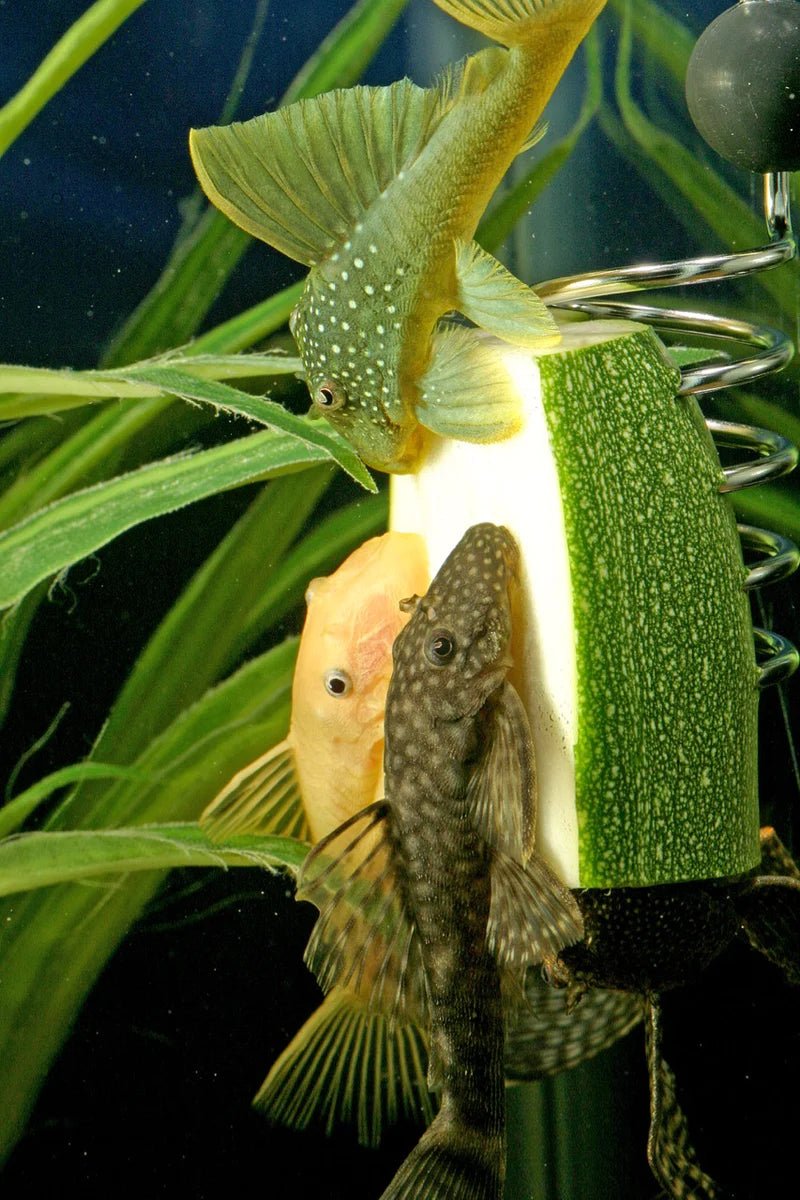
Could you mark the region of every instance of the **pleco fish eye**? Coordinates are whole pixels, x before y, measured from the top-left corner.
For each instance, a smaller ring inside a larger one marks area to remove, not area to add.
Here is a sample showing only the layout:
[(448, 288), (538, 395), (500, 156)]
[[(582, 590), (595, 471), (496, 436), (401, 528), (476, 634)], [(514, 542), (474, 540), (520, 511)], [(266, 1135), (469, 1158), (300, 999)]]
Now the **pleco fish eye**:
[(425, 654), (429, 661), (436, 665), (443, 665), (452, 659), (456, 649), (456, 642), (452, 634), (443, 630), (436, 630), (431, 636), (425, 647)]
[(326, 690), (331, 696), (339, 698), (347, 695), (351, 692), (353, 685), (350, 675), (342, 669), (335, 668), (327, 671), (324, 676), (324, 685)]
[(347, 399), (347, 395), (343, 388), (337, 384), (331, 381), (326, 381), (317, 390), (314, 396), (314, 403), (318, 406), (328, 411), (340, 409), (345, 405)]

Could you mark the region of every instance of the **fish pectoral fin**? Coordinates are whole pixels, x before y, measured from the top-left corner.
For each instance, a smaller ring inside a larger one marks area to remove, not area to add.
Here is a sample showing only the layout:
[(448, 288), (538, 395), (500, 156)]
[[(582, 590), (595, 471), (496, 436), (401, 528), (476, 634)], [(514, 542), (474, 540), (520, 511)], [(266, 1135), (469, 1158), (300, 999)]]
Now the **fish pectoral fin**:
[(527, 348), (539, 348), (558, 344), (561, 338), (554, 318), (538, 295), (510, 272), (496, 259), (473, 241), (469, 244), (456, 243), (456, 266), (458, 297), (455, 307), (478, 326), (497, 337), (512, 344)]
[(355, 1127), (362, 1146), (378, 1146), (386, 1125), (394, 1123), (399, 1115), (428, 1125), (435, 1114), (435, 1102), (426, 1085), (427, 1039), (418, 1025), (390, 1023), (383, 1014), (373, 1012), (360, 995), (346, 989), (334, 988), (302, 1027), (276, 1061), (252, 1103), (272, 1121), (298, 1130), (321, 1124), (329, 1135), (339, 1126)]
[(434, 336), (431, 362), (420, 383), (420, 397), (415, 410), (418, 421), (434, 433), (460, 440), (482, 443), (498, 441), (513, 434), (521, 427), (523, 402), (504, 354), (504, 344), (479, 335), (479, 331), (452, 324), (442, 324)]
[(220, 841), (239, 835), (278, 835), (309, 839), (309, 830), (303, 806), (293, 743), (287, 738), (236, 773), (200, 815), (200, 825), (213, 840)]
[(419, 938), (409, 917), (395, 877), (391, 849), (386, 834), (389, 805), (381, 800), (351, 817), (314, 847), (301, 869), (296, 898), (314, 903), (321, 910), (303, 957), (325, 993), (337, 985), (360, 993), (371, 1010), (383, 1012), (392, 1021), (417, 1021), (424, 1025), (427, 1018), (427, 998)]
[(337, 245), (345, 243), (366, 212), (400, 173), (408, 169), (425, 147), (437, 126), (459, 97), (451, 72), (435, 88), (421, 89), (406, 78), (387, 87), (360, 86), (336, 90), (280, 108), (247, 121), (190, 131), (190, 147), (195, 171), (208, 198), (237, 225), (296, 260), (311, 266), (328, 257)]
[(579, 940), (583, 935), (583, 921), (575, 899), (550, 868), (539, 856), (534, 854), (527, 863), (523, 863), (497, 850), (492, 867), (490, 912), (487, 929), (487, 943), (501, 968), (518, 980), (529, 966), (553, 958), (566, 946)]
[(643, 1019), (645, 1005), (641, 996), (625, 992), (599, 988), (588, 991), (573, 1010), (569, 1007), (571, 993), (566, 989), (556, 989), (546, 983), (535, 967), (526, 974), (525, 989), (528, 1006), (516, 1012), (507, 1031), (505, 1047), (506, 1078), (516, 1080), (536, 1080), (579, 1065), (612, 1045)]
[(504, 682), (493, 704), (486, 749), (480, 762), (472, 774), (467, 792), (472, 823), (486, 844), (519, 861), (525, 861), (533, 849), (536, 815), (536, 784), (534, 755), (528, 718), (518, 694), (510, 682)]

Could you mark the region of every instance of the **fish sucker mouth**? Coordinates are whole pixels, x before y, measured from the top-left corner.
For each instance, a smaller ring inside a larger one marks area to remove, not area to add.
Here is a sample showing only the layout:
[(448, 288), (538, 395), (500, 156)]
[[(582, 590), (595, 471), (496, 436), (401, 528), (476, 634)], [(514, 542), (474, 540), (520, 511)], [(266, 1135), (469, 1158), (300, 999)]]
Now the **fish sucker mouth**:
[(337, 412), (329, 416), (323, 413), (324, 417), (335, 430), (349, 441), (367, 467), (392, 474), (409, 474), (414, 472), (419, 465), (423, 450), (423, 442), (420, 427), (414, 423), (408, 430), (393, 422), (386, 415), (380, 425), (374, 425), (367, 420), (347, 420)]

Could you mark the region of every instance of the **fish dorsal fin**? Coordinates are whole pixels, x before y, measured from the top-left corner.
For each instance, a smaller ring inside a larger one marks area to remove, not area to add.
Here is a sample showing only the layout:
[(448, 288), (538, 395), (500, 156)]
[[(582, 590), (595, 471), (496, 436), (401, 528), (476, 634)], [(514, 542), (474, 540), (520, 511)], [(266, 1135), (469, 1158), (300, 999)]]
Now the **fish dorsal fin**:
[(625, 992), (603, 989), (593, 989), (584, 994), (577, 1005), (572, 1007), (569, 989), (556, 989), (546, 984), (538, 970), (534, 969), (526, 974), (525, 989), (528, 1006), (518, 1012), (507, 1030), (505, 1049), (506, 1076), (516, 1080), (534, 1080), (568, 1069), (588, 1060), (614, 1043), (642, 1020), (645, 1005), (641, 996)]
[(527, 348), (534, 348), (555, 345), (562, 339), (553, 316), (535, 292), (512, 274), (496, 259), (473, 241), (467, 245), (456, 243), (456, 267), (458, 286), (457, 308), (479, 327), (509, 343)]
[(465, 74), (446, 73), (437, 87), (422, 90), (406, 78), (385, 88), (361, 86), (333, 91), (239, 123), (191, 131), (190, 144), (195, 171), (208, 198), (237, 225), (296, 260), (311, 266), (328, 257), (337, 245), (345, 243), (370, 206), (402, 171), (407, 170), (425, 147), (437, 125), (456, 100)]
[(502, 352), (509, 347), (472, 329), (444, 322), (433, 337), (431, 362), (420, 384), (420, 398), (415, 411), (419, 422), (436, 434), (470, 442), (489, 443), (508, 437), (522, 426), (522, 399)]
[(388, 803), (380, 801), (355, 814), (315, 846), (304, 864), (298, 882), (297, 898), (314, 903), (321, 910), (305, 952), (305, 961), (326, 993), (336, 986), (348, 988), (362, 996), (371, 1010), (383, 1012), (390, 1020), (426, 1022), (427, 1006), (425, 980), (418, 935), (407, 914), (405, 902), (394, 873), (391, 848), (387, 836)]
[(535, 766), (529, 722), (518, 693), (509, 682), (505, 681), (493, 703), (490, 714), (491, 725), (487, 748), (479, 765), (472, 774), (467, 794), (473, 823), (483, 840), (492, 847), (521, 862), (526, 861), (533, 849), (536, 815), (536, 789)]
[(361, 1145), (378, 1146), (386, 1124), (393, 1124), (401, 1116), (427, 1125), (434, 1116), (435, 1102), (426, 1085), (427, 1041), (418, 1025), (391, 1023), (383, 1014), (372, 1011), (360, 996), (341, 988), (334, 988), (303, 1026), (275, 1062), (253, 1102), (272, 1122), (303, 1130), (314, 1123), (330, 1135), (339, 1126), (355, 1127)]
[(201, 814), (200, 823), (212, 839), (220, 841), (236, 835), (280, 835), (308, 840), (310, 835), (302, 800), (293, 745), (287, 738), (239, 771), (218, 794)]

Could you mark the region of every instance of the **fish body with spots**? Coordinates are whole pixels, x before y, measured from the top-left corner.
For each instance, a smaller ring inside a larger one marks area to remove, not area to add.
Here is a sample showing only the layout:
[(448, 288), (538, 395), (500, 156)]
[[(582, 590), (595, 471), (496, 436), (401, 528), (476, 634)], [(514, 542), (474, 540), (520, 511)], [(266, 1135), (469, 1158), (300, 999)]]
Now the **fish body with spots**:
[[(476, 328), (523, 348), (552, 345), (560, 339), (555, 323), (538, 297), (472, 240), (479, 220), (510, 162), (540, 136), (533, 129), (562, 73), (606, 0), (433, 0), (447, 13), (499, 43), (453, 66), (432, 88), (421, 89), (406, 79), (387, 87), (341, 89), (229, 127), (193, 130), (190, 141), (195, 170), (208, 197), (239, 226), (310, 267), (306, 288), (291, 320), (315, 410), (325, 415), (371, 466), (394, 472), (414, 471), (423, 443), (423, 429), (468, 440), (491, 441), (514, 432), (520, 423), (519, 399), (499, 366), (492, 340), (478, 337)], [(463, 313), (473, 326), (442, 321), (452, 311)]]
[(487, 524), (471, 527), (445, 562), (425, 596), (408, 601), (412, 616), (395, 642), (385, 721), (385, 798), (350, 820), (313, 849), (301, 875), (298, 893), (321, 909), (306, 956), (324, 988), (370, 977), (369, 1001), (402, 1023), (411, 1014), (427, 1029), (430, 1051), (428, 1085), (440, 1094), (440, 1111), (384, 1194), (383, 1200), (457, 1195), (467, 1200), (501, 1200), (505, 1158), (504, 1033), (509, 1006), (522, 1003), (524, 974), (532, 963), (548, 960), (581, 936), (581, 918), (573, 898), (534, 852), (535, 786), (530, 734), (522, 704), (509, 682), (512, 601), (518, 574), (518, 550), (507, 529)]

